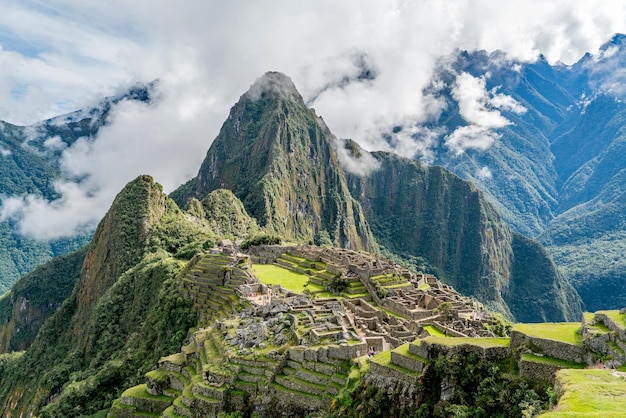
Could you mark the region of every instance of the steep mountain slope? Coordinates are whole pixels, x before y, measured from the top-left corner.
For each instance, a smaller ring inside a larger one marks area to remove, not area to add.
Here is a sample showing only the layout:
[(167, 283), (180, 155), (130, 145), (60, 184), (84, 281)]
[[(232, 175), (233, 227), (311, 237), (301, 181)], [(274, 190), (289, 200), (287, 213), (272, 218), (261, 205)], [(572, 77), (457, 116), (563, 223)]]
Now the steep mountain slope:
[[(374, 242), (367, 221), (373, 224), (376, 239), (392, 252), (407, 257), (422, 257), (439, 272), (442, 279), (500, 311), (534, 321), (577, 319), (580, 312), (580, 299), (546, 259), (546, 284), (555, 286), (534, 304), (521, 304), (533, 290), (518, 284), (515, 292), (508, 292), (515, 257), (511, 249), (513, 234), (496, 212), (472, 186), (440, 167), (427, 168), (410, 160), (379, 153), (375, 155), (383, 167), (366, 178), (348, 174), (339, 162), (335, 147), (345, 145), (334, 137), (312, 110), (306, 107), (290, 79), (280, 73), (267, 73), (257, 81), (232, 109), (220, 133), (211, 146), (197, 176), (171, 195), (181, 205), (199, 206), (192, 199), (201, 199), (214, 189), (229, 188), (243, 203), (246, 209), (266, 231), (291, 240), (310, 241), (316, 233), (328, 231), (335, 244), (359, 249), (374, 247)], [(362, 152), (354, 142), (347, 142), (347, 148), (356, 156)], [(522, 271), (527, 267), (521, 262), (515, 271)], [(543, 309), (548, 303), (557, 308)]]
[(179, 348), (188, 328), (196, 323), (188, 301), (180, 297), (174, 277), (185, 267), (186, 260), (173, 256), (190, 245), (198, 249), (212, 236), (210, 232), (184, 214), (150, 177), (142, 175), (122, 190), (101, 222), (88, 249), (80, 276), (71, 294), (57, 311), (45, 322), (33, 343), (22, 356), (15, 357), (4, 366), (0, 388), (2, 416), (18, 416), (22, 413), (40, 411), (42, 416), (74, 416), (91, 414), (101, 409), (112, 399), (118, 396), (122, 386), (134, 382), (163, 355)]
[(222, 189), (217, 189), (208, 194), (201, 202), (192, 197), (187, 204), (187, 211), (200, 219), (207, 221), (208, 228), (216, 234), (220, 236), (231, 238), (247, 238), (259, 234), (261, 230), (255, 219), (251, 217), (244, 208), (242, 203), (230, 190)]
[(86, 246), (84, 248), (65, 256), (60, 256), (39, 267), (16, 282), (11, 291), (0, 298), (0, 347), (0, 353), (4, 352), (25, 350), (32, 342), (43, 324), (60, 306), (71, 293), (79, 276), (86, 253)]
[[(172, 194), (188, 211), (184, 211), (148, 176), (139, 176), (121, 191), (98, 226), (84, 255), (77, 253), (65, 260), (55, 260), (21, 283), (28, 284), (41, 271), (50, 270), (54, 275), (67, 268), (74, 272), (83, 264), (71, 292), (55, 312), (55, 307), (38, 315), (39, 332), (25, 352), (0, 355), (0, 415), (10, 417), (37, 415), (43, 417), (88, 416), (107, 409), (125, 388), (139, 384), (163, 355), (178, 352), (190, 328), (199, 324), (191, 304), (180, 292), (178, 279), (192, 268), (188, 262), (199, 250), (213, 247), (219, 237), (242, 238), (261, 232), (278, 234), (292, 240), (308, 241), (326, 231), (336, 243), (355, 248), (378, 248), (374, 236), (388, 249), (408, 258), (423, 257), (444, 279), (496, 308), (520, 318), (537, 321), (570, 319), (580, 314), (580, 302), (539, 245), (511, 231), (477, 189), (441, 167), (426, 167), (412, 160), (383, 153), (372, 154), (380, 167), (367, 176), (346, 173), (337, 158), (348, 150), (352, 159), (367, 158), (355, 143), (338, 141), (312, 110), (307, 109), (290, 80), (284, 75), (269, 72), (251, 88), (232, 109), (229, 117), (209, 151), (197, 177)], [(8, 298), (11, 313), (4, 317), (8, 325), (0, 324), (0, 335), (17, 345), (11, 326), (21, 320), (17, 290)], [(365, 218), (372, 221), (374, 234)]]
[(349, 182), (353, 196), (358, 196), (372, 227), (374, 234), (381, 245), (391, 252), (407, 257), (420, 257), (427, 260), (441, 279), (465, 294), (474, 296), (494, 309), (512, 314), (519, 321), (552, 321), (575, 320), (580, 316), (581, 302), (576, 292), (557, 270), (551, 259), (538, 243), (525, 239), (506, 225), (493, 207), (474, 186), (441, 167), (423, 165), (416, 161), (385, 153), (373, 153), (381, 168), (364, 177), (349, 175)]
[(344, 174), (332, 145), (333, 136), (312, 109), (307, 108), (291, 80), (283, 74), (269, 72), (259, 79), (232, 109), (219, 134), (211, 146), (197, 176), (172, 194), (173, 198), (182, 208), (191, 197), (202, 199), (215, 189), (229, 189), (242, 201), (247, 211), (269, 233), (277, 234), (286, 239), (309, 241), (318, 232), (327, 230), (336, 245), (354, 249), (375, 249), (375, 244), (359, 204), (350, 196)]
[[(11, 196), (33, 195), (49, 199), (56, 198), (56, 193), (52, 183), (60, 176), (59, 159), (63, 150), (82, 137), (93, 138), (101, 127), (107, 123), (107, 119), (113, 106), (123, 100), (150, 100), (149, 88), (137, 87), (122, 95), (105, 99), (96, 107), (53, 118), (30, 126), (18, 126), (0, 121), (0, 197), (4, 199)], [(15, 229), (15, 225), (9, 220), (0, 222), (0, 294), (6, 292), (17, 279), (30, 271), (38, 265), (58, 255), (66, 254), (86, 244), (89, 240), (90, 234), (48, 242), (35, 240), (21, 236)]]

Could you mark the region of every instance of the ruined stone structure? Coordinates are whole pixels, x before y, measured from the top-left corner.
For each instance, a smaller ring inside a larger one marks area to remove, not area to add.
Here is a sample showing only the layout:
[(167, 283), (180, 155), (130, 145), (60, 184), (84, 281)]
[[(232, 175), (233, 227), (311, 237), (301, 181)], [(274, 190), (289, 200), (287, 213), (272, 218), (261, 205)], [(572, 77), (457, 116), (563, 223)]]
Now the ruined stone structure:
[[(146, 383), (127, 390), (111, 407), (111, 417), (133, 417), (147, 414), (178, 417), (216, 416), (220, 411), (250, 409), (269, 416), (274, 411), (299, 416), (326, 409), (345, 386), (352, 366), (369, 362), (367, 380), (385, 390), (417, 393), (430, 363), (440, 356), (471, 355), (488, 362), (496, 362), (508, 357), (517, 359), (521, 377), (551, 381), (556, 370), (593, 362), (590, 349), (612, 356), (613, 364), (623, 364), (618, 350), (624, 347), (624, 315), (608, 312), (586, 317), (582, 328), (584, 343), (572, 344), (513, 331), (511, 339), (494, 337), (486, 328), (494, 322), (478, 303), (462, 296), (430, 275), (415, 274), (381, 257), (348, 250), (307, 246), (264, 246), (253, 248), (249, 256), (239, 253), (236, 247), (223, 242), (222, 251), (212, 251), (192, 259), (180, 278), (180, 291), (191, 299), (205, 327), (192, 331), (180, 352), (161, 359), (158, 368), (146, 374)], [(310, 282), (323, 286), (338, 278), (346, 280), (343, 290), (334, 297), (320, 297), (321, 293), (297, 294), (280, 286), (261, 284), (254, 275), (251, 262), (274, 264), (305, 275)], [(441, 390), (442, 401), (455, 395), (453, 384)], [(433, 329), (454, 338), (429, 336)]]
[[(300, 245), (298, 246), (263, 246), (255, 247), (250, 250), (252, 261), (256, 263), (273, 263), (288, 269), (308, 276), (311, 282), (323, 285), (334, 276), (342, 276), (348, 280), (348, 297), (357, 294), (359, 298), (345, 298), (343, 302), (348, 311), (348, 318), (362, 335), (374, 335), (383, 338), (391, 348), (420, 336), (425, 336), (423, 326), (433, 325), (448, 335), (463, 337), (493, 337), (492, 333), (484, 328), (484, 324), (492, 323), (492, 318), (484, 311), (479, 303), (457, 293), (453, 288), (438, 281), (435, 276), (420, 273), (415, 274), (383, 257), (371, 254), (344, 249)], [(450, 309), (443, 314), (436, 309), (446, 301)], [(389, 314), (367, 303), (371, 301), (393, 314)], [(319, 269), (323, 265), (325, 270)]]

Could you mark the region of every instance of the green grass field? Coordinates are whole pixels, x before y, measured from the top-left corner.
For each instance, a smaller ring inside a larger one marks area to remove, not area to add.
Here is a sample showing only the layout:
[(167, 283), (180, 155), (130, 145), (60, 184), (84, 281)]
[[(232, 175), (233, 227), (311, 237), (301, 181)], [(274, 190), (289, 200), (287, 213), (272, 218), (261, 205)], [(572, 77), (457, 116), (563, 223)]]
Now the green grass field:
[(541, 415), (542, 418), (573, 417), (624, 417), (626, 413), (626, 381), (621, 377), (612, 376), (612, 370), (600, 369), (589, 369), (577, 370), (568, 369), (557, 372), (557, 379), (563, 386), (564, 392), (557, 405), (551, 412)]
[[(278, 266), (269, 264), (254, 264), (252, 268), (254, 273), (261, 283), (268, 284), (278, 284), (287, 289), (299, 293), (303, 293), (305, 286), (309, 278), (306, 275), (300, 274)], [(311, 290), (315, 290), (312, 287)]]
[[(280, 285), (284, 288), (299, 293), (303, 293), (305, 288), (305, 284), (308, 280), (308, 276), (294, 272), (276, 265), (266, 264), (253, 264), (253, 272), (262, 284), (276, 284)], [(308, 291), (315, 292), (322, 291), (323, 287), (314, 283), (310, 283), (308, 286)], [(332, 293), (326, 292), (316, 293), (316, 297), (323, 298), (335, 297)]]
[(578, 333), (578, 331), (582, 325), (578, 322), (572, 323), (567, 323), (546, 323), (518, 324), (514, 325), (512, 331), (518, 331), (529, 336), (558, 341), (581, 346), (582, 344), (582, 335)]

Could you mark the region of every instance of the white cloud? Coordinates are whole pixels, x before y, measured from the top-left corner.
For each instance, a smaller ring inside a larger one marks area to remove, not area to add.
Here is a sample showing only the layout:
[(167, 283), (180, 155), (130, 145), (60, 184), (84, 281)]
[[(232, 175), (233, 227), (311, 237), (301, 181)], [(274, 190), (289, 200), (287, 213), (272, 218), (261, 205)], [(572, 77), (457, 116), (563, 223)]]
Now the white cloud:
[(492, 179), (493, 175), (491, 171), (488, 166), (484, 166), (477, 169), (476, 173), (476, 177), (482, 180), (488, 179)]
[(447, 147), (457, 156), (469, 149), (483, 151), (489, 148), (500, 136), (500, 135), (485, 127), (477, 125), (468, 125), (457, 128), (457, 129), (449, 135), (445, 137), (445, 146)]
[[(0, 18), (0, 119), (24, 125), (96, 102), (100, 97), (118, 92), (123, 86), (160, 79), (161, 100), (155, 104), (123, 103), (113, 112), (110, 125), (93, 141), (80, 140), (63, 151), (63, 168), (67, 177), (57, 187), (63, 198), (48, 204), (32, 198), (4, 201), (3, 210), (23, 220), (22, 225), (36, 225), (47, 238), (81, 225), (91, 225), (104, 213), (117, 191), (137, 174), (151, 174), (170, 191), (195, 173), (233, 103), (263, 73), (272, 69), (286, 73), (337, 136), (352, 138), (368, 150), (382, 149), (429, 159), (440, 132), (407, 128), (383, 139), (396, 126), (414, 126), (441, 110), (441, 103), (422, 95), (440, 55), (450, 53), (454, 48), (504, 50), (509, 58), (532, 60), (542, 51), (550, 61), (572, 62), (607, 40), (615, 32), (626, 32), (626, 4), (620, 1), (519, 1), (498, 3), (488, 0), (421, 1), (381, 0), (295, 2), (284, 0), (262, 2), (190, 0), (182, 3), (150, 0), (91, 2), (74, 0), (5, 0)], [(454, 153), (469, 148), (483, 149), (498, 137), (490, 129), (508, 124), (501, 111), (520, 111), (519, 105), (495, 91), (485, 92), (484, 80), (462, 78), (457, 91), (469, 124), (444, 139)], [(81, 177), (80, 184), (69, 180)]]
[(509, 96), (498, 94), (494, 91), (487, 92), (485, 77), (474, 77), (467, 73), (462, 73), (456, 77), (456, 81), (451, 94), (458, 103), (460, 116), (469, 123), (477, 125), (484, 128), (501, 128), (511, 123), (502, 115), (498, 109), (508, 110), (517, 113), (524, 113), (526, 109)]
[(486, 91), (486, 82), (484, 77), (474, 77), (467, 73), (460, 73), (456, 78), (452, 91), (452, 96), (458, 103), (460, 116), (470, 125), (459, 127), (445, 138), (445, 144), (455, 155), (459, 155), (467, 149), (486, 150), (500, 135), (490, 130), (504, 127), (512, 123), (502, 115), (500, 109), (520, 114), (527, 110), (511, 97), (506, 95), (497, 93), (496, 89)]

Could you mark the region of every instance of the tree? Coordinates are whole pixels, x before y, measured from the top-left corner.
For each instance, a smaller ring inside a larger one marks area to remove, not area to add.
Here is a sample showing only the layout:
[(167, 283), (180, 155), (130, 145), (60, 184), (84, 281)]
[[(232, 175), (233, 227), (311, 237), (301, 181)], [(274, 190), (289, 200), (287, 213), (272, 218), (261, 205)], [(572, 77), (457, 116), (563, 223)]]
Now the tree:
[(434, 309), (434, 313), (437, 313), (441, 315), (447, 319), (451, 319), (453, 310), (453, 305), (449, 302), (443, 302), (438, 306)]
[(319, 230), (314, 236), (313, 241), (316, 246), (324, 246), (328, 247), (333, 246), (333, 243), (327, 230)]

